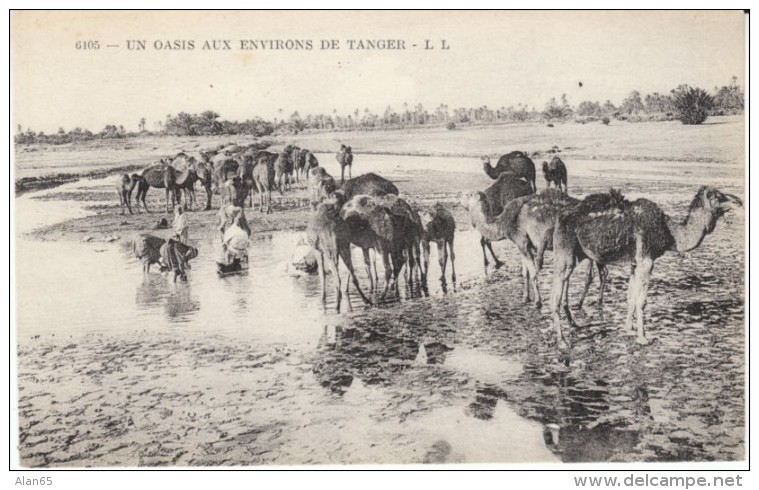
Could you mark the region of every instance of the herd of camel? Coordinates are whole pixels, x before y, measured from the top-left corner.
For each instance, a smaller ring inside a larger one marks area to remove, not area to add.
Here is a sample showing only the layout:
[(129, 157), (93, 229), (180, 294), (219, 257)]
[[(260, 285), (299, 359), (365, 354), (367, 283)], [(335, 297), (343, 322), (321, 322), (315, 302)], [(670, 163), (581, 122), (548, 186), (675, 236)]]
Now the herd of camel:
[[(399, 276), (404, 267), (410, 288), (416, 276), (426, 283), (431, 242), (437, 245), (442, 281), (445, 286), (447, 260), (450, 253), (452, 282), (456, 282), (454, 245), (455, 219), (442, 204), (420, 207), (399, 196), (399, 189), (388, 180), (371, 172), (351, 179), (352, 149), (343, 144), (336, 156), (342, 171), (339, 186), (309, 151), (290, 145), (276, 154), (256, 147), (236, 147), (201, 153), (203, 161), (192, 161), (184, 154), (145, 169), (141, 175), (122, 175), (120, 193), (128, 208), (132, 188), (138, 187), (138, 207), (149, 187), (166, 188), (167, 210), (183, 193), (186, 207), (194, 205), (193, 186), (197, 179), (205, 186), (208, 198), (206, 209), (210, 209), (210, 197), (213, 191), (221, 193), (223, 202), (242, 207), (254, 187), (261, 197), (260, 211), (271, 212), (271, 189), (281, 192), (295, 180), (306, 179), (312, 210), (306, 234), (320, 273), (322, 300), (326, 300), (325, 272), (329, 270), (335, 283), (336, 308), (339, 312), (343, 293), (350, 311), (349, 286), (351, 282), (365, 303), (373, 304), (379, 294), (383, 299), (394, 286), (397, 295)], [(535, 164), (524, 152), (516, 151), (501, 156), (494, 167), (488, 157), (482, 157), (483, 169), (495, 182), (484, 190), (466, 194), (462, 200), (474, 228), (479, 232), (485, 267), (489, 266), (488, 251), (499, 269), (503, 264), (496, 256), (490, 243), (507, 239), (515, 244), (521, 256), (524, 301), (540, 307), (542, 300), (537, 282), (546, 250), (553, 250), (554, 276), (549, 305), (559, 347), (568, 346), (561, 327), (561, 308), (571, 326), (576, 327), (568, 303), (568, 280), (579, 261), (592, 261), (578, 306), (584, 301), (596, 267), (600, 279), (599, 306), (602, 302), (608, 265), (625, 267), (629, 275), (625, 334), (636, 335), (638, 344), (648, 344), (642, 320), (654, 261), (668, 251), (686, 252), (699, 246), (706, 235), (714, 231), (717, 220), (735, 206), (743, 206), (740, 198), (707, 186), (701, 187), (690, 204), (685, 221), (669, 217), (650, 199), (627, 200), (617, 189), (579, 199), (568, 196), (566, 164), (557, 156), (542, 166), (547, 189), (537, 193)], [(350, 246), (361, 248), (370, 284), (370, 295), (365, 294), (355, 275)], [(385, 281), (380, 289), (375, 262), (383, 261)], [(343, 282), (339, 273), (340, 260), (348, 268)], [(344, 177), (346, 166), (349, 172), (347, 182)]]

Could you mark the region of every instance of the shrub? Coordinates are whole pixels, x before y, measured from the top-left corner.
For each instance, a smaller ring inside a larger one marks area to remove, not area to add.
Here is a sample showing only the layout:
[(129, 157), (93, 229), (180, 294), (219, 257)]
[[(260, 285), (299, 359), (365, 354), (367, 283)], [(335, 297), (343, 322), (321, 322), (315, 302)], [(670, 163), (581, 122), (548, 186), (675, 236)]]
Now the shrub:
[(707, 118), (712, 107), (714, 99), (704, 89), (689, 87), (684, 87), (673, 92), (673, 104), (675, 108), (676, 118), (684, 124), (691, 125), (695, 125), (703, 123)]
[(610, 121), (609, 117), (603, 117), (602, 122), (605, 125), (609, 125)]
[(456, 129), (456, 125), (455, 122), (451, 121), (446, 124), (446, 129), (449, 130), (454, 130)]

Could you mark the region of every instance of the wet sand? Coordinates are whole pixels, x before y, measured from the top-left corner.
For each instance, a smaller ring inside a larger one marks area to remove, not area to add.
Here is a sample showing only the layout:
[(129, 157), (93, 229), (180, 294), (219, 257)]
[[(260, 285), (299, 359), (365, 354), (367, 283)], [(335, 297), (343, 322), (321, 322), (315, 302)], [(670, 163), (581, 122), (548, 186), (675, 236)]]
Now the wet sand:
[[(354, 299), (355, 313), (334, 315), (331, 293), (324, 313), (315, 298), (305, 295), (303, 325), (287, 320), (294, 332), (278, 332), (255, 321), (262, 315), (243, 278), (230, 286), (242, 295), (235, 305), (251, 323), (236, 330), (218, 331), (205, 288), (206, 267), (191, 270), (189, 289), (170, 285), (155, 273), (145, 291), (126, 284), (126, 303), (157, 301), (160, 312), (113, 322), (119, 328), (59, 327), (46, 321), (20, 321), (18, 333), (20, 464), (31, 467), (176, 465), (187, 466), (284, 464), (641, 461), (731, 461), (744, 459), (744, 379), (743, 215), (733, 214), (722, 220), (700, 248), (686, 254), (668, 254), (657, 261), (649, 294), (646, 325), (656, 341), (643, 348), (619, 332), (625, 315), (626, 283), (621, 270), (612, 269), (606, 303), (597, 311), (594, 287), (571, 335), (573, 347), (568, 352), (556, 349), (546, 306), (540, 311), (522, 304), (517, 252), (509, 242), (496, 243), (495, 250), (507, 265), (497, 271), (462, 267), (459, 284), (425, 298), (403, 291), (401, 302), (366, 310)], [(116, 195), (103, 180), (20, 197), (41, 209), (75, 204), (82, 207), (81, 216), (30, 227), (25, 239), (51, 241), (95, 252), (101, 248), (130, 271), (125, 280), (136, 280), (126, 243), (134, 233), (147, 230), (164, 214), (119, 216)], [(407, 196), (422, 203), (441, 201), (453, 211), (459, 232), (466, 236), (469, 219), (457, 203), (461, 192), (488, 186), (488, 178), (473, 171), (390, 169), (385, 172)], [(577, 196), (621, 186), (630, 198), (645, 196), (660, 204), (666, 212), (682, 217), (703, 175), (679, 183), (650, 172), (628, 179), (570, 176), (570, 194)], [(277, 201), (274, 215), (251, 214), (254, 232), (258, 237), (304, 229), (309, 213), (298, 192)], [(215, 212), (192, 212), (193, 236), (202, 241), (215, 238)], [(481, 250), (464, 240), (456, 251), (463, 261), (481, 261)], [(544, 296), (551, 286), (551, 253), (540, 277)], [(148, 205), (158, 210), (164, 195), (153, 190)], [(571, 298), (576, 301), (583, 280), (572, 279)], [(722, 190), (742, 195), (742, 189), (721, 185)], [(273, 271), (247, 279), (254, 284)]]

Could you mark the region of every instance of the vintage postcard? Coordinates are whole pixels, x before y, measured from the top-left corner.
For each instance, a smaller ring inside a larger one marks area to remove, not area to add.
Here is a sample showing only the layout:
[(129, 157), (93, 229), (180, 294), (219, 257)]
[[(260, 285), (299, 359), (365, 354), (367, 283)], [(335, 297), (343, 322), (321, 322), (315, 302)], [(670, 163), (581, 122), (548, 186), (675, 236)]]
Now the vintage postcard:
[(728, 11), (11, 11), (10, 28), (14, 264), (12, 468), (245, 467), (343, 465), (539, 464), (541, 468), (571, 468), (573, 463), (651, 463), (747, 464), (745, 240), (746, 13)]

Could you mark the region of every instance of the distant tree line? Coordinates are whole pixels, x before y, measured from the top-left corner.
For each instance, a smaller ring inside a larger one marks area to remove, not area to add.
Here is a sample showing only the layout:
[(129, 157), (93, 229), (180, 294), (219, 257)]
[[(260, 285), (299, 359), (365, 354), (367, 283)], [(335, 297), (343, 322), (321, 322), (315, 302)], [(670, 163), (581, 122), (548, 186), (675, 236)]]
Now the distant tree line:
[(459, 126), (487, 125), (526, 122), (573, 121), (583, 123), (599, 120), (608, 125), (610, 118), (631, 121), (681, 120), (686, 124), (699, 124), (711, 115), (730, 115), (744, 113), (744, 93), (735, 76), (728, 85), (715, 88), (711, 95), (702, 89), (681, 85), (666, 94), (656, 92), (644, 95), (634, 90), (616, 107), (609, 99), (604, 102), (586, 100), (573, 107), (569, 102), (565, 93), (548, 101), (542, 111), (522, 104), (494, 109), (487, 106), (472, 108), (450, 108), (444, 103), (429, 111), (421, 103), (414, 106), (404, 103), (400, 111), (387, 106), (382, 114), (376, 114), (368, 108), (358, 109), (347, 115), (339, 115), (336, 109), (330, 114), (302, 115), (297, 111), (284, 118), (282, 108), (272, 122), (258, 117), (242, 121), (220, 120), (220, 114), (210, 110), (195, 114), (181, 112), (175, 116), (167, 115), (163, 121), (156, 122), (154, 131), (147, 131), (145, 117), (139, 120), (139, 132), (126, 132), (123, 126), (108, 125), (98, 133), (76, 128), (68, 132), (61, 128), (54, 134), (18, 129), (15, 139), (16, 145), (37, 143), (60, 144), (99, 139), (130, 138), (145, 134), (180, 136), (223, 135), (248, 135), (260, 137), (276, 133), (297, 133), (307, 130), (384, 130), (414, 127), (443, 127), (454, 129)]

